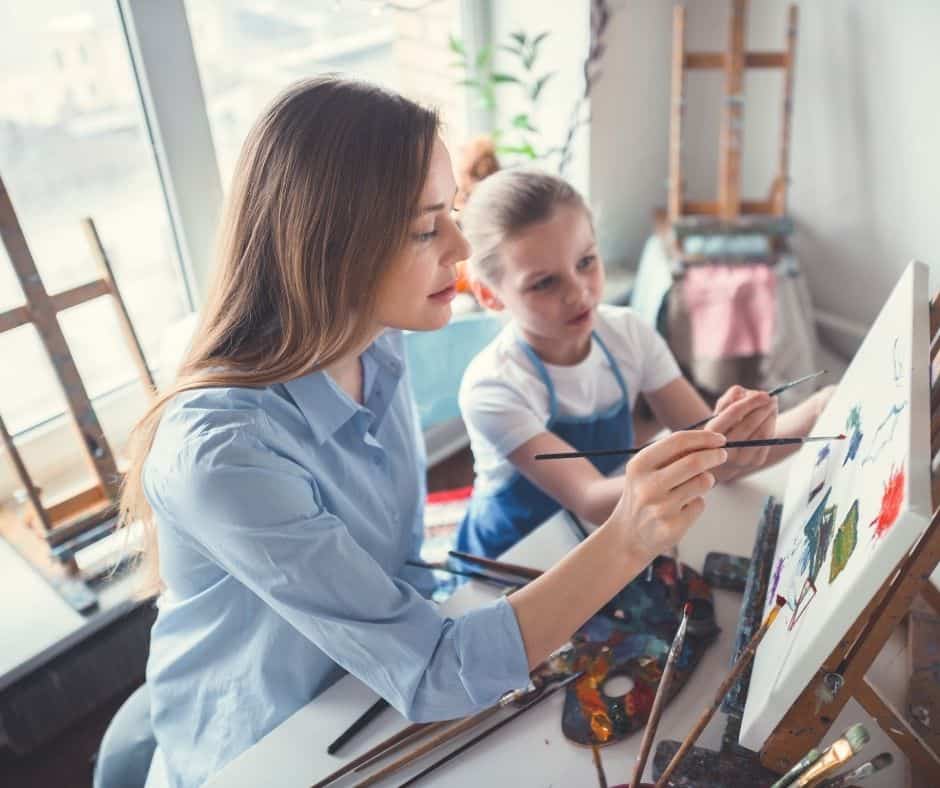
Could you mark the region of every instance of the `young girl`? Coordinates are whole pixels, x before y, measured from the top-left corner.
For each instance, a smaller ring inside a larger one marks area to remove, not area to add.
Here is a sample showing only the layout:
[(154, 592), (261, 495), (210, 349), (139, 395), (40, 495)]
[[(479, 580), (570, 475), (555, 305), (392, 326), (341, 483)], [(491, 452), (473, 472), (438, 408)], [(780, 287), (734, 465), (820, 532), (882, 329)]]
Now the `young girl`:
[(412, 720), (450, 719), (475, 712), (528, 681), (528, 673), (658, 554), (676, 542), (701, 514), (714, 469), (726, 459), (723, 436), (707, 431), (678, 434), (638, 454), (619, 484), (623, 493), (601, 528), (557, 565), (517, 593), (456, 618), (445, 618), (426, 597), (431, 578), (404, 563), (420, 555), (424, 469), (421, 439), (403, 363), (401, 329), (432, 330), (448, 323), (457, 263), (470, 251), (451, 214), (456, 187), (434, 114), (398, 96), (364, 84), (323, 77), (297, 85), (274, 102), (248, 136), (232, 187), (214, 286), (180, 377), (140, 424), (122, 503), (125, 522), (139, 520), (156, 529), (162, 590), (147, 669), (153, 728), (172, 785), (198, 785), (349, 670)]
[[(622, 476), (607, 477), (623, 462), (623, 456), (535, 462), (538, 453), (629, 447), (634, 444), (632, 410), (637, 394), (643, 392), (660, 424), (675, 430), (702, 419), (712, 411), (683, 376), (662, 338), (627, 309), (601, 304), (604, 276), (589, 209), (576, 191), (559, 178), (537, 171), (511, 170), (495, 173), (477, 186), (462, 214), (461, 226), (471, 244), (470, 273), (474, 293), (486, 308), (507, 312), (512, 320), (496, 339), (475, 358), (464, 375), (459, 400), (475, 460), (476, 477), (473, 498), (457, 535), (459, 549), (489, 556), (499, 555), (562, 506), (591, 523), (605, 522), (613, 510), (621, 493)], [(715, 417), (706, 428), (724, 434), (728, 440), (807, 435), (829, 393), (818, 395), (778, 418), (774, 398), (735, 386), (717, 402)], [(726, 480), (783, 456), (785, 452), (758, 448), (733, 450), (717, 477)]]

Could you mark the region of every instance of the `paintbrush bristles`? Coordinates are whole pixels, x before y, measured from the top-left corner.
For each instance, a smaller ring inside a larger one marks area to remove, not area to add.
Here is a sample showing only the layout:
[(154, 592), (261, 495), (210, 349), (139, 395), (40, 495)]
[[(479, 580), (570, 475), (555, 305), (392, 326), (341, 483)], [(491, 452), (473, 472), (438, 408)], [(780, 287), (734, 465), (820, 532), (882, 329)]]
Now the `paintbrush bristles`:
[(797, 788), (805, 788), (816, 784), (826, 775), (846, 762), (861, 750), (870, 739), (867, 729), (861, 724), (857, 724), (850, 727), (841, 738), (832, 743), (819, 760), (798, 778), (793, 785)]
[(854, 781), (865, 779), (890, 766), (893, 762), (893, 756), (889, 753), (882, 753), (870, 761), (842, 774), (819, 783), (819, 788), (844, 788)]

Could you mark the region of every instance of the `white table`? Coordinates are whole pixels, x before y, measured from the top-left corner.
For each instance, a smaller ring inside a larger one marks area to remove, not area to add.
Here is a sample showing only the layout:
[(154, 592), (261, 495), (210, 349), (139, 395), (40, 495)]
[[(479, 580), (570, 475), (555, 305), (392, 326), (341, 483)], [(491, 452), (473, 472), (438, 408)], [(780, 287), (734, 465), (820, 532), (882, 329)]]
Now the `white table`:
[[(349, 675), (300, 710), (216, 775), (208, 785), (229, 788), (256, 786), (295, 788), (306, 787), (407, 724), (395, 711), (387, 710), (344, 749), (342, 757), (326, 756), (327, 745), (376, 699), (376, 695), (358, 680)], [(428, 785), (464, 787), (515, 785), (524, 786), (589, 786), (597, 783), (590, 750), (565, 740), (560, 725), (564, 693), (560, 692), (425, 779)], [(710, 495), (705, 513), (681, 545), (681, 559), (700, 570), (707, 552), (718, 551), (750, 556), (757, 523), (767, 494), (782, 496), (786, 478), (785, 466), (777, 466), (734, 484), (717, 487)], [(722, 633), (705, 654), (694, 675), (665, 711), (657, 738), (683, 739), (727, 672), (741, 600), (739, 593), (715, 590), (715, 611)], [(561, 515), (552, 518), (506, 554), (506, 560), (545, 569), (575, 545), (575, 536)], [(864, 722), (873, 736), (864, 753), (870, 758), (879, 752), (891, 751), (896, 765), (864, 783), (868, 788), (895, 788), (907, 782), (906, 760), (855, 702), (851, 700), (832, 728), (827, 744), (854, 722)], [(905, 669), (904, 639), (897, 634), (869, 675), (897, 702), (904, 696)], [(629, 781), (641, 738), (639, 733), (602, 750), (605, 769), (610, 785)], [(452, 614), (494, 599), (494, 590), (473, 582), (462, 588), (446, 605)], [(718, 749), (725, 716), (717, 714), (698, 742), (702, 746)], [(441, 749), (383, 783), (395, 786), (449, 750)], [(349, 775), (334, 784), (343, 788), (357, 781)], [(651, 779), (652, 755), (644, 779)], [(450, 746), (455, 749), (464, 738)]]

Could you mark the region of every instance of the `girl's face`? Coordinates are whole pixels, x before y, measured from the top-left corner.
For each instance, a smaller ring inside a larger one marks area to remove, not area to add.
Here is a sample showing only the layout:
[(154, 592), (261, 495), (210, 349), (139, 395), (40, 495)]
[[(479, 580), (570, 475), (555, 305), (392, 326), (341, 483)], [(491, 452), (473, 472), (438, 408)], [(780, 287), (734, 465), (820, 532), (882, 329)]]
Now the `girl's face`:
[(378, 289), (376, 320), (382, 328), (395, 328), (413, 330), (432, 330), (444, 326), (451, 318), (451, 302), (456, 294), (456, 264), (470, 255), (469, 245), (457, 226), (453, 214), (453, 202), (457, 190), (448, 151), (439, 137), (435, 142), (427, 178), (420, 198), (418, 213), (412, 220), (406, 245), (385, 273)]
[(585, 210), (579, 205), (563, 205), (557, 207), (546, 221), (524, 228), (502, 243), (499, 250), (501, 275), (496, 285), (488, 285), (494, 301), (486, 306), (509, 311), (527, 340), (543, 359), (551, 363), (566, 364), (578, 362), (589, 349), (596, 307), (601, 299), (604, 286), (603, 265), (597, 251), (593, 228)]

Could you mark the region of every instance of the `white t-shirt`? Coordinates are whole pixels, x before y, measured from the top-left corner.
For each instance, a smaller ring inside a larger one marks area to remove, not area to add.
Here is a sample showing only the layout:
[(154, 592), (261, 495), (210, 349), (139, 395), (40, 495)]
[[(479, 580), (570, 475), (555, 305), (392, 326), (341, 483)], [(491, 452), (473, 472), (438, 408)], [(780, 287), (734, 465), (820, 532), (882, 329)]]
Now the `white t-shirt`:
[[(506, 457), (529, 439), (545, 431), (550, 412), (548, 391), (535, 367), (519, 343), (519, 334), (511, 322), (469, 365), (462, 380), (459, 395), (459, 405), (470, 439), (475, 462), (475, 490), (483, 493), (506, 481), (516, 468)], [(626, 307), (599, 305), (595, 329), (616, 362), (626, 384), (632, 410), (638, 393), (656, 390), (680, 377), (679, 367), (662, 337)], [(593, 339), (590, 351), (584, 360), (572, 366), (544, 365), (556, 391), (557, 415), (583, 417), (604, 411), (620, 400), (621, 390), (601, 346)]]

